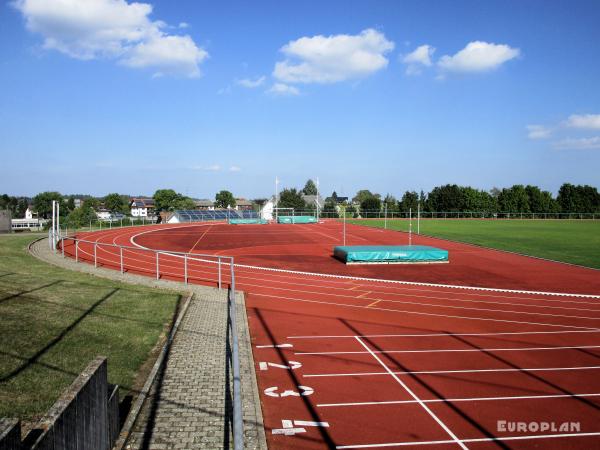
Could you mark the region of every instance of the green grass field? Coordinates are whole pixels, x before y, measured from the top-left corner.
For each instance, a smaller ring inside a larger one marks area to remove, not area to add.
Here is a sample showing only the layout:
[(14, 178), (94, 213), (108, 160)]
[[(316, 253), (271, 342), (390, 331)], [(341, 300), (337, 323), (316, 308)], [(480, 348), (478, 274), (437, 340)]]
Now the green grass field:
[[(504, 250), (576, 264), (600, 269), (600, 221), (574, 220), (523, 220), (423, 219), (420, 223), (420, 230), (422, 234)], [(408, 231), (409, 224), (408, 220), (396, 219), (387, 221), (388, 229)], [(361, 220), (354, 219), (347, 222), (360, 225), (384, 228), (384, 220), (375, 219)], [(413, 220), (413, 233), (417, 230), (416, 220)]]
[(34, 238), (30, 235), (0, 236), (0, 417), (16, 417), (30, 423), (44, 414), (62, 392), (94, 357), (101, 355), (108, 357), (109, 381), (122, 387), (121, 397), (144, 380), (135, 379), (141, 368), (151, 362), (150, 355), (159, 340), (167, 332), (181, 298), (177, 293), (114, 282), (48, 265), (30, 256), (26, 247)]

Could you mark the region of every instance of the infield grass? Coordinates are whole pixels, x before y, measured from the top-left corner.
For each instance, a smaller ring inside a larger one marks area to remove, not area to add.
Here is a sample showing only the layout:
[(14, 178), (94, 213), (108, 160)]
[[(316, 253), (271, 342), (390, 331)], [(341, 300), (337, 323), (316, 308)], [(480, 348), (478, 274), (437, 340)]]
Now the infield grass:
[[(420, 224), (421, 234), (474, 244), (496, 249), (505, 250), (600, 269), (600, 220), (496, 220), (460, 219), (421, 219)], [(401, 231), (408, 231), (409, 221), (405, 219), (388, 219), (386, 228)], [(381, 228), (385, 227), (383, 219), (351, 219), (348, 223)], [(417, 230), (416, 220), (412, 219), (413, 233)]]
[(137, 377), (141, 369), (152, 363), (151, 352), (167, 331), (181, 300), (179, 293), (129, 285), (59, 268), (40, 261), (28, 254), (27, 246), (33, 239), (31, 235), (0, 236), (0, 417), (13, 417), (22, 419), (26, 428), (43, 415), (82, 370), (98, 355), (107, 356), (109, 381), (122, 387), (120, 399), (131, 390), (139, 389), (144, 380)]

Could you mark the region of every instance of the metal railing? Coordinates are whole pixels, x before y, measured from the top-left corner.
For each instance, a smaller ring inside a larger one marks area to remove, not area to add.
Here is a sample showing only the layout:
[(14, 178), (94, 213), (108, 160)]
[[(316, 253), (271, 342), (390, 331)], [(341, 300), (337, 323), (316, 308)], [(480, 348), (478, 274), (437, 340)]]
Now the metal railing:
[[(161, 276), (161, 255), (183, 259), (183, 281), (187, 285), (192, 278), (189, 272), (189, 262), (198, 262), (217, 265), (216, 280), (219, 291), (223, 286), (223, 280), (224, 270), (229, 270), (230, 283), (227, 297), (229, 324), (231, 332), (232, 346), (231, 352), (233, 379), (233, 407), (232, 416), (233, 430), (233, 442), (235, 450), (242, 450), (244, 447), (243, 418), (241, 394), (241, 380), (239, 356), (239, 343), (236, 314), (235, 267), (234, 257), (217, 255), (164, 251), (138, 247), (106, 243), (77, 238), (76, 236), (60, 235), (56, 237), (57, 243), (55, 250), (59, 247), (63, 258), (70, 256), (64, 251), (69, 241), (73, 243), (74, 250), (72, 255), (76, 262), (85, 261), (80, 257), (79, 243), (89, 244), (93, 246), (93, 257), (89, 262), (93, 261), (94, 267), (98, 267), (99, 260), (104, 259), (98, 257), (98, 248), (111, 248), (118, 249), (118, 267), (121, 274), (125, 273), (126, 265), (125, 250), (139, 254), (145, 252), (156, 255), (152, 259), (154, 267), (151, 271), (158, 281)], [(115, 265), (115, 261), (110, 261), (107, 265)], [(147, 271), (136, 267), (136, 271)], [(54, 237), (50, 231), (50, 238)], [(208, 281), (203, 278), (198, 280)]]
[[(539, 220), (600, 220), (600, 212), (592, 213), (563, 213), (549, 212), (545, 213), (535, 212), (504, 212), (482, 211), (420, 211), (420, 217), (426, 219), (487, 219), (510, 220), (516, 219)], [(373, 210), (350, 210), (346, 209), (346, 218), (382, 219), (386, 218), (391, 219), (409, 219), (409, 211), (397, 211)], [(321, 211), (320, 218), (337, 218), (343, 216), (343, 212)], [(412, 214), (413, 218), (417, 215), (413, 209)]]

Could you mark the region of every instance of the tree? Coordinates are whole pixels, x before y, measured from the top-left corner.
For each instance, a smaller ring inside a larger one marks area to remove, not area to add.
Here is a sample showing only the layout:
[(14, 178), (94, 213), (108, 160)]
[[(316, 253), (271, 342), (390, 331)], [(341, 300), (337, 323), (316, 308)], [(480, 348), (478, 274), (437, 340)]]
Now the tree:
[(411, 208), (413, 212), (417, 212), (419, 197), (417, 193), (413, 191), (406, 191), (403, 195), (401, 201), (399, 202), (399, 206), (401, 211), (409, 211)]
[(98, 199), (91, 197), (85, 199), (82, 205), (82, 208), (90, 208), (94, 211), (98, 209), (100, 203), (99, 203)]
[(316, 185), (312, 179), (308, 179), (302, 191), (305, 195), (317, 195), (318, 191)]
[(381, 200), (374, 196), (370, 196), (372, 197), (367, 197), (363, 199), (363, 200), (360, 204), (361, 211), (380, 211), (381, 209)]
[(164, 211), (171, 211), (179, 209), (193, 209), (195, 205), (194, 201), (190, 198), (178, 193), (171, 189), (161, 189), (156, 191), (153, 197), (155, 204), (155, 208), (157, 212)]
[(33, 206), (39, 217), (48, 218), (52, 215), (52, 201), (58, 201), (60, 205), (60, 212), (62, 216), (67, 214), (66, 208), (64, 208), (62, 196), (59, 192), (47, 192), (38, 193), (33, 199)]
[(294, 188), (290, 189), (285, 189), (280, 193), (279, 197), (279, 201), (277, 205), (280, 208), (293, 208), (296, 210), (302, 210), (307, 208), (306, 203), (302, 197), (302, 193), (298, 191)]
[(499, 207), (501, 212), (530, 212), (529, 198), (523, 185), (515, 185), (510, 188), (503, 188), (498, 198)]
[(386, 207), (388, 212), (394, 212), (398, 211), (398, 202), (394, 196), (390, 194), (387, 194), (383, 201), (384, 206)]
[(73, 211), (75, 208), (75, 202), (74, 197), (70, 197), (67, 202), (67, 208), (69, 211)]
[(90, 223), (91, 222), (96, 220), (96, 215), (93, 208), (88, 205), (87, 207), (85, 203), (82, 207), (72, 210), (67, 217), (67, 226), (72, 227), (79, 228)]
[(104, 207), (110, 211), (123, 212), (127, 210), (127, 205), (122, 196), (117, 193), (111, 193), (104, 197)]
[(324, 203), (324, 206), (322, 210), (322, 213), (324, 217), (334, 218), (338, 218), (339, 217), (338, 208), (336, 202), (331, 199)]
[(365, 199), (372, 197), (376, 197), (378, 195), (372, 193), (368, 190), (359, 190), (353, 198), (352, 201), (355, 203), (361, 204)]
[(236, 204), (236, 200), (231, 192), (226, 190), (222, 190), (216, 194), (215, 199), (215, 207), (220, 208), (229, 208), (227, 207), (235, 208)]

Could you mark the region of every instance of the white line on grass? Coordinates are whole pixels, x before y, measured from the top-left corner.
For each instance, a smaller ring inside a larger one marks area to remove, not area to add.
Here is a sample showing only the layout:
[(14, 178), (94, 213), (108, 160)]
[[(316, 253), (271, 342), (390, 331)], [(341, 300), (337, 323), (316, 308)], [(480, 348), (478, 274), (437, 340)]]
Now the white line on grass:
[(457, 436), (447, 427), (445, 423), (441, 421), (433, 411), (424, 403), (419, 398), (397, 375), (393, 373), (389, 367), (362, 341), (360, 337), (356, 336), (356, 340), (361, 344), (386, 371), (390, 375), (408, 392), (410, 396), (414, 398), (417, 403), (441, 426), (452, 439), (450, 442), (456, 442), (462, 449), (468, 450), (467, 446), (459, 440)]

